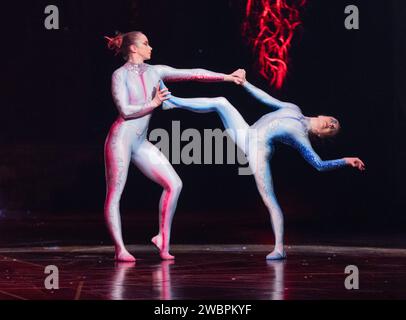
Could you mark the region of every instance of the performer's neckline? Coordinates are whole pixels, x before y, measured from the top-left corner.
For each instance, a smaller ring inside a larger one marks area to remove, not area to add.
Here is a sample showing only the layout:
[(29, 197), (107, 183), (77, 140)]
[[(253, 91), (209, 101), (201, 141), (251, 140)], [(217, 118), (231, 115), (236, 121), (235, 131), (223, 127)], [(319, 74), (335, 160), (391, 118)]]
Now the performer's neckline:
[(301, 123), (307, 133), (310, 129), (310, 119), (307, 117), (303, 115), (299, 115), (301, 116), (284, 116), (280, 118), (288, 118), (294, 120), (295, 120)]
[(125, 64), (125, 68), (130, 71), (132, 71), (138, 74), (145, 72), (147, 65), (143, 62), (138, 64), (130, 62), (128, 62)]

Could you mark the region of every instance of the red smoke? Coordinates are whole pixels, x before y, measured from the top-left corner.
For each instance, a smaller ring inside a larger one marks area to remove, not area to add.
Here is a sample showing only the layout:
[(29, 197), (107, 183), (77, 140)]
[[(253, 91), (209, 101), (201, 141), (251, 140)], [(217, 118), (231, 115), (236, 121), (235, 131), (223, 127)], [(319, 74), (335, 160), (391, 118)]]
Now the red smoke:
[(299, 10), (306, 4), (306, 0), (248, 0), (246, 7), (246, 15), (243, 27), (243, 33), (252, 45), (254, 53), (258, 54), (258, 61), (260, 69), (260, 74), (270, 81), (268, 82), (277, 88), (281, 88), (287, 73), (288, 67), (288, 53), (295, 30), (301, 23)]

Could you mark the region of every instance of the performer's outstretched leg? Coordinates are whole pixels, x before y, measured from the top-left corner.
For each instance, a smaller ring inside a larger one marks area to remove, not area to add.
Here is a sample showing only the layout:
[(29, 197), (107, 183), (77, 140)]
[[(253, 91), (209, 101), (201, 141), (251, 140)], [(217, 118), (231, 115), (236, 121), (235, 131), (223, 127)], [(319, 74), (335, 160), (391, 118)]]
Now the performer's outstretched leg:
[(137, 166), (148, 178), (161, 185), (164, 189), (160, 201), (159, 231), (158, 235), (152, 238), (152, 242), (157, 246), (160, 251), (160, 255), (162, 259), (175, 259), (169, 252), (171, 227), (173, 216), (176, 209), (177, 201), (182, 188), (182, 182), (177, 174), (168, 160), (153, 144), (148, 141), (144, 141), (132, 155), (132, 160)]
[(107, 139), (105, 146), (105, 164), (107, 189), (104, 212), (106, 223), (115, 246), (115, 259), (119, 261), (133, 262), (136, 259), (129, 253), (125, 247), (122, 236), (120, 209), (119, 210), (120, 199), (126, 182), (130, 158), (131, 147), (125, 142), (120, 140), (118, 132), (120, 127), (115, 127)]
[(277, 260), (286, 258), (286, 254), (284, 250), (283, 238), (284, 236), (284, 223), (283, 214), (274, 193), (273, 184), (271, 173), (270, 160), (273, 149), (256, 141), (251, 144), (250, 149), (249, 158), (250, 166), (253, 172), (256, 181), (257, 187), (263, 200), (269, 211), (275, 238), (275, 249), (265, 257), (269, 260)]
[[(171, 98), (163, 102), (164, 109), (169, 109), (176, 108), (188, 110), (193, 112), (202, 113), (217, 112), (230, 136), (240, 149), (246, 154), (247, 148), (247, 137), (249, 129), (249, 126), (235, 107), (224, 97), (210, 98), (180, 98), (171, 96)], [(161, 88), (164, 88), (163, 82), (161, 82)]]
[[(217, 112), (219, 115), (226, 129), (228, 129), (231, 137), (238, 146), (249, 157), (250, 166), (253, 170), (259, 191), (270, 213), (273, 228), (275, 236), (275, 249), (266, 258), (270, 260), (283, 259), (286, 257), (283, 245), (283, 234), (284, 230), (283, 223), (283, 215), (274, 194), (270, 167), (269, 163), (270, 151), (268, 145), (258, 145), (258, 140), (252, 137), (257, 137), (255, 131), (249, 139), (250, 132), (250, 128), (241, 115), (224, 97), (214, 98), (180, 98), (172, 96), (164, 102), (164, 109), (180, 108), (200, 113)], [(161, 89), (165, 87), (161, 81)]]

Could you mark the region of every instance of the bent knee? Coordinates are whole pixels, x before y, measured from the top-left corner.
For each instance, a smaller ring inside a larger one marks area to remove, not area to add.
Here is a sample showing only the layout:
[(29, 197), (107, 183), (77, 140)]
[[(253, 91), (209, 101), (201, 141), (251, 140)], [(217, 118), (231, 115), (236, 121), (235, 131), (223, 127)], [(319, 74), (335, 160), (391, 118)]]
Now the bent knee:
[(172, 180), (168, 188), (171, 192), (177, 193), (180, 193), (183, 187), (183, 183), (180, 178), (179, 178)]
[(224, 97), (218, 97), (216, 98), (215, 99), (215, 100), (217, 104), (222, 106), (226, 106), (230, 105), (229, 101)]

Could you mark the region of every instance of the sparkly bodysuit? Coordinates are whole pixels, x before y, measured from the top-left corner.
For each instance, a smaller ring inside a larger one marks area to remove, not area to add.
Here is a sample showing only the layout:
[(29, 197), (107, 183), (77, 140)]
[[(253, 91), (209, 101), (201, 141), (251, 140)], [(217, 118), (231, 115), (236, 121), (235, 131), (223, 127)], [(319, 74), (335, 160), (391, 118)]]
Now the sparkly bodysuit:
[(178, 197), (182, 186), (182, 182), (164, 155), (152, 144), (146, 138), (148, 126), (152, 112), (155, 108), (152, 102), (159, 80), (174, 81), (224, 81), (224, 74), (212, 72), (202, 69), (176, 69), (163, 65), (133, 64), (128, 62), (113, 73), (112, 80), (112, 95), (119, 112), (119, 116), (112, 126), (105, 142), (105, 157), (107, 192), (104, 212), (107, 225), (116, 247), (116, 258), (120, 252), (128, 253), (125, 248), (122, 236), (119, 203), (127, 177), (130, 160), (150, 179), (161, 185), (164, 189), (160, 202), (160, 224), (159, 233), (152, 241), (161, 249), (161, 257), (169, 252), (170, 228)]
[(346, 161), (342, 159), (323, 161), (312, 148), (308, 136), (310, 119), (304, 116), (299, 107), (291, 103), (279, 101), (246, 81), (244, 87), (251, 95), (276, 111), (266, 114), (250, 127), (238, 111), (224, 98), (195, 98), (185, 99), (172, 96), (169, 100), (164, 102), (164, 109), (179, 108), (201, 113), (210, 112), (217, 112), (230, 136), (246, 155), (255, 178), (258, 189), (269, 211), (275, 236), (275, 250), (267, 256), (267, 260), (280, 259), (285, 257), (283, 246), (283, 215), (274, 193), (270, 163), (270, 159), (274, 151), (274, 146), (276, 142), (287, 144), (300, 152), (304, 159), (319, 171), (331, 170), (346, 166)]

